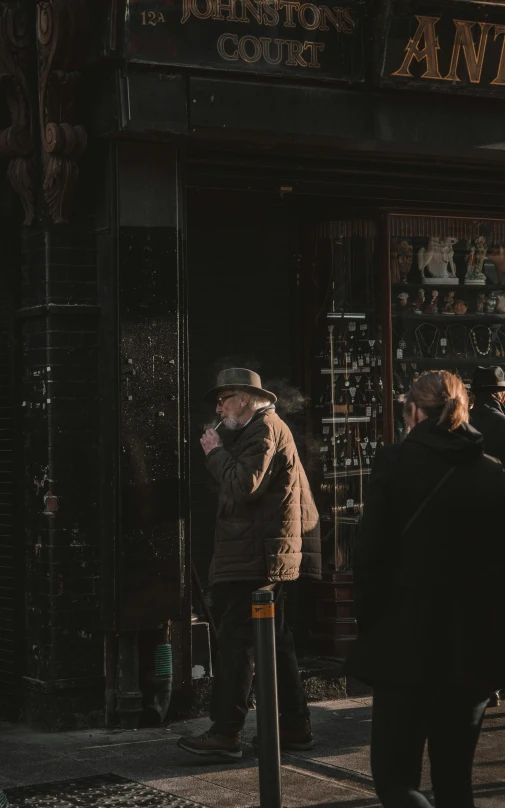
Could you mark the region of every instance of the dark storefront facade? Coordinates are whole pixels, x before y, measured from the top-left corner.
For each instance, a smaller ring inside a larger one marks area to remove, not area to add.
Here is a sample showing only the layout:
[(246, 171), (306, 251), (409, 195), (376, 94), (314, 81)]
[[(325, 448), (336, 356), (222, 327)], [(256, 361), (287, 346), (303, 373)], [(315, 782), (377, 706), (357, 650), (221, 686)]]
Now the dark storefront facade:
[(376, 447), (402, 437), (394, 400), (428, 366), (455, 368), (467, 383), (476, 364), (500, 364), (505, 354), (505, 22), (503, 3), (354, 0), (342, 7), (288, 0), (109, 0), (52, 0), (34, 5), (20, 2), (0, 4), (0, 57), (5, 88), (0, 137), (5, 178), (0, 191), (2, 338), (0, 648), (0, 714), (50, 729), (98, 725), (139, 725), (159, 673), (167, 675), (168, 638), (173, 661), (172, 710), (187, 710), (210, 672), (208, 627), (192, 573), (193, 565), (206, 592), (216, 494), (203, 466), (199, 438), (203, 427), (216, 421), (201, 399), (222, 367), (252, 367), (278, 395), (280, 413), (291, 426), (305, 461), (321, 514), (325, 579), (292, 593), (291, 608), (300, 651), (340, 659), (352, 641), (352, 544)]

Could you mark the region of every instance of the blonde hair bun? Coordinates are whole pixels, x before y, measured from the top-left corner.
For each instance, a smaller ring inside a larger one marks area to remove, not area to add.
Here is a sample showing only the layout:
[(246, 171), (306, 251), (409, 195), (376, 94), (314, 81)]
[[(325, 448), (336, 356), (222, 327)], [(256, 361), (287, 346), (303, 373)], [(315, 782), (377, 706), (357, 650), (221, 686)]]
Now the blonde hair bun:
[(454, 430), (469, 420), (469, 405), (467, 391), (461, 379), (448, 371), (424, 371), (415, 381), (404, 399), (404, 410), (409, 413), (413, 404), (425, 413), (427, 417), (438, 417), (437, 425), (450, 431)]

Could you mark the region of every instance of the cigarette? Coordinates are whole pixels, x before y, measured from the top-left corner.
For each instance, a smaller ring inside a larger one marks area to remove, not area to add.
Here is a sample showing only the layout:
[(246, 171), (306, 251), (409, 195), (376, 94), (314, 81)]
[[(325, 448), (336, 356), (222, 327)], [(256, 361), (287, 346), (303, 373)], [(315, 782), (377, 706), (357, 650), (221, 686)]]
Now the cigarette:
[(217, 423), (217, 424), (214, 428), (215, 432), (216, 431), (219, 429), (223, 422), (222, 423), (222, 419), (221, 421)]

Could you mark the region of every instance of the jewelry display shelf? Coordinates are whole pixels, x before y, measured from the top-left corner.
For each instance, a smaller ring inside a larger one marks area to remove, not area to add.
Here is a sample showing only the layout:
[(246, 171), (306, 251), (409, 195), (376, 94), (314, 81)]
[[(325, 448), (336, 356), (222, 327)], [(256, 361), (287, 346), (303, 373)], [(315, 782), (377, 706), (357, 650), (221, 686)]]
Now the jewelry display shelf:
[[(357, 516), (339, 515), (338, 519), (340, 524), (345, 525), (351, 525), (355, 526), (358, 525), (361, 518), (360, 514), (355, 515)], [(323, 513), (319, 515), (322, 522), (334, 523), (334, 516), (331, 514), (325, 514)]]
[[(444, 292), (456, 289), (461, 290), (468, 290), (473, 292), (478, 291), (490, 291), (505, 292), (505, 285), (491, 284), (468, 285), (458, 281), (456, 281), (452, 284), (445, 284), (439, 288)], [(396, 282), (391, 284), (391, 289), (398, 292), (411, 290), (417, 292), (421, 287), (427, 291), (431, 291), (432, 289), (431, 285), (423, 285), (422, 282), (416, 283), (406, 283)]]
[(321, 419), (322, 424), (336, 424), (359, 423), (371, 423), (371, 416), (337, 416), (335, 417), (330, 417)]
[[(359, 367), (354, 369), (347, 368), (334, 368), (333, 374), (340, 375), (345, 375), (349, 376), (357, 374), (370, 373), (372, 369), (369, 367)], [(322, 375), (331, 375), (333, 371), (329, 368), (324, 368), (320, 370)]]
[(369, 475), (371, 472), (371, 468), (367, 467), (363, 467), (359, 469), (353, 468), (350, 470), (343, 470), (341, 469), (335, 473), (331, 472), (324, 473), (324, 478), (329, 480), (335, 478), (340, 479), (344, 479), (348, 477), (358, 477), (361, 475)]
[(394, 320), (410, 321), (411, 322), (417, 321), (424, 322), (432, 320), (438, 323), (445, 323), (449, 325), (452, 323), (472, 323), (475, 325), (485, 325), (492, 322), (496, 324), (505, 322), (505, 314), (481, 314), (473, 313), (461, 315), (451, 314), (447, 315), (441, 314), (433, 314), (427, 313), (417, 314), (411, 313), (393, 312), (392, 316)]
[(431, 358), (427, 357), (422, 357), (416, 356), (403, 358), (402, 360), (395, 360), (399, 363), (408, 364), (418, 364), (422, 363), (431, 365), (435, 369), (447, 369), (449, 365), (452, 369), (456, 366), (465, 364), (471, 366), (478, 364), (482, 366), (488, 365), (493, 366), (500, 363), (500, 358), (494, 357), (489, 358), (483, 357), (460, 357), (452, 355), (453, 356)]

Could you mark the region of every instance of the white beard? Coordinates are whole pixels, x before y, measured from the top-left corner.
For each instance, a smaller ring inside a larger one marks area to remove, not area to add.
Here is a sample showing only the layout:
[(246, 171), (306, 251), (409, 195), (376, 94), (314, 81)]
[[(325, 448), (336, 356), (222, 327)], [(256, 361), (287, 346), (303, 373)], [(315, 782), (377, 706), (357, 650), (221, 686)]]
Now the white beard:
[(226, 429), (232, 431), (240, 429), (242, 425), (237, 421), (233, 418), (229, 416), (223, 418), (223, 423)]

